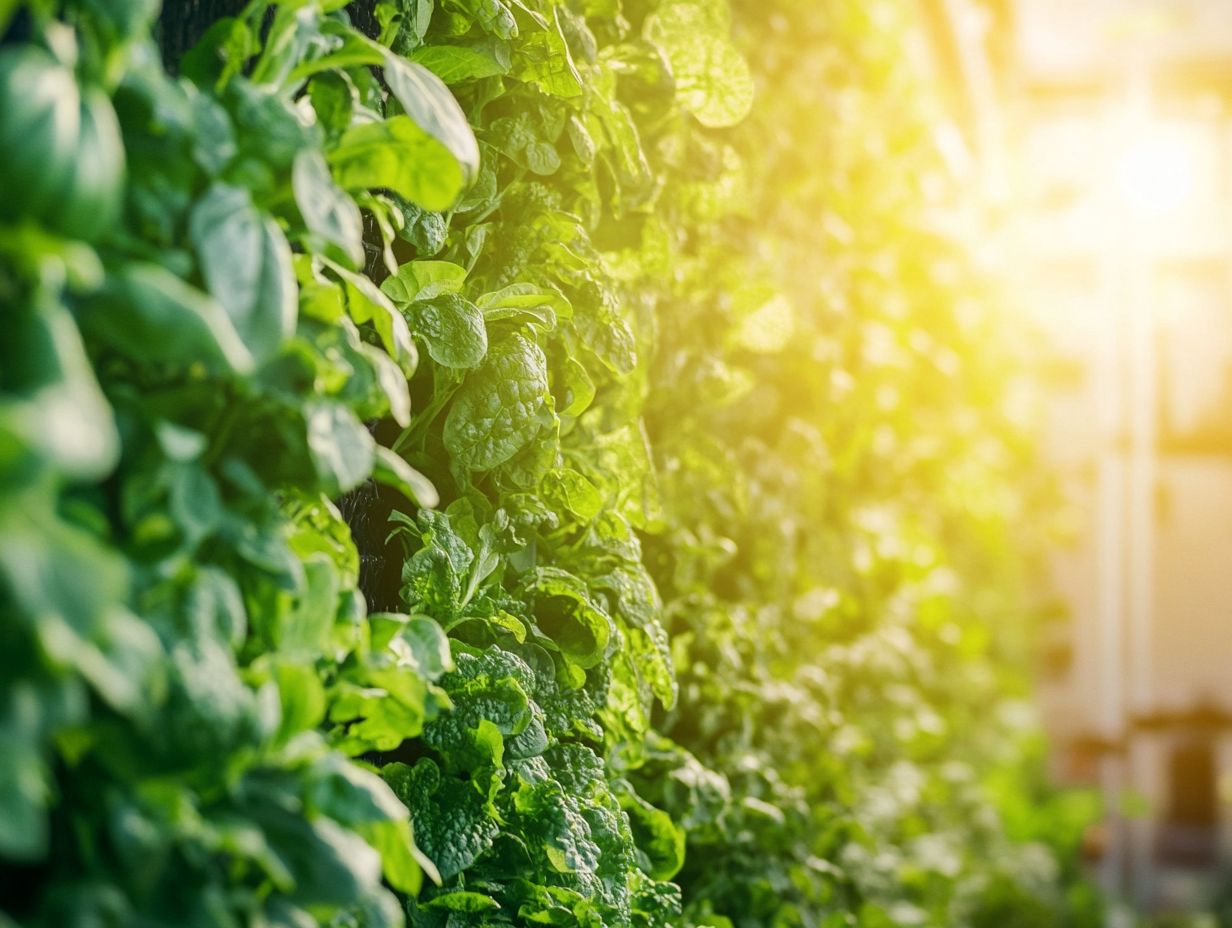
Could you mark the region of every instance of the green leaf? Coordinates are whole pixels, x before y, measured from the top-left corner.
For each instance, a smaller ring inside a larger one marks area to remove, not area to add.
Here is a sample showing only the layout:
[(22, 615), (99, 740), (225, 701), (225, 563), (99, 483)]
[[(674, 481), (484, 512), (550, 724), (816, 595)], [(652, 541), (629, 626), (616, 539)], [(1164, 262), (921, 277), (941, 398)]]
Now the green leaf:
[(452, 84), (506, 74), (509, 69), (508, 64), (502, 64), (490, 49), (482, 46), (433, 45), (420, 47), (411, 54), (410, 60), (430, 70), (446, 84)]
[(584, 365), (573, 357), (567, 357), (564, 361), (561, 374), (558, 379), (554, 393), (557, 398), (561, 416), (578, 416), (588, 408), (595, 398), (596, 390), (594, 382)]
[(280, 650), (295, 655), (311, 656), (321, 653), (324, 649), (338, 610), (339, 580), (337, 571), (329, 557), (322, 553), (314, 553), (303, 561), (305, 585), (300, 592), (293, 609), (281, 617), (277, 644)]
[(356, 88), (344, 72), (324, 72), (313, 77), (308, 84), (308, 95), (319, 124), (323, 127), (331, 137), (344, 131), (351, 123), (356, 105)]
[(315, 729), (324, 718), (326, 706), (324, 689), (317, 673), (312, 667), (298, 664), (281, 663), (274, 668), (274, 678), (277, 683), (281, 707), (280, 737), (285, 741), (298, 732)]
[(326, 401), (313, 401), (304, 408), (308, 449), (319, 478), (329, 494), (334, 495), (348, 491), (366, 479), (372, 471), (375, 459), (375, 444), (368, 430), (349, 408), (340, 404)]
[(410, 667), (395, 663), (376, 667), (366, 666), (352, 670), (334, 689), (329, 714), (330, 721), (344, 724), (345, 728), (338, 740), (338, 749), (353, 755), (372, 750), (391, 751), (407, 740), (419, 736), (428, 713), (435, 711), (436, 703), (431, 697), (426, 681)]
[(752, 106), (754, 89), (748, 64), (725, 36), (725, 23), (720, 19), (716, 20), (712, 11), (716, 4), (704, 5), (686, 2), (669, 3), (647, 18), (644, 28), (645, 36), (662, 49), (669, 63), (680, 101), (704, 127), (719, 128), (735, 125), (744, 119)]
[(557, 319), (567, 319), (573, 317), (573, 308), (569, 301), (558, 291), (527, 283), (515, 283), (480, 296), (475, 304), (484, 312), (485, 318), (490, 321), (499, 321), (508, 319), (536, 321), (549, 329), (554, 327)]
[(539, 568), (528, 586), (532, 599), (535, 626), (557, 649), (573, 663), (583, 668), (595, 667), (606, 655), (608, 646), (616, 632), (612, 620), (590, 597), (585, 584), (578, 578), (558, 568)]
[(493, 843), (500, 829), (485, 807), (484, 800), (471, 784), (441, 772), (432, 760), (422, 759), (412, 768), (400, 763), (388, 764), (381, 773), (399, 798), (411, 811), (416, 842), (435, 864), (442, 880), (448, 880), (470, 867)]
[(406, 116), (396, 116), (383, 121), (354, 125), (345, 132), (336, 146), (327, 155), (338, 183), (347, 190), (362, 190), (388, 188), (426, 209), (441, 210), (449, 208), (465, 188), (467, 181), (466, 171), (446, 148)]
[(334, 183), (327, 164), (318, 150), (306, 148), (295, 157), (292, 174), (292, 187), (297, 205), (310, 234), (320, 239), (322, 243), (336, 246), (353, 267), (360, 267), (364, 261), (362, 218), (354, 201)]
[(524, 757), (540, 753), (548, 746), (542, 712), (528, 695), (535, 683), (534, 673), (514, 654), (495, 648), (478, 655), (462, 652), (455, 656), (456, 670), (443, 678), (441, 684), (453, 702), (454, 710), (424, 726), (424, 741), (443, 755), (447, 769), (472, 769), (477, 766), (497, 766), (505, 756)]
[(292, 811), (284, 804), (266, 800), (255, 803), (244, 811), (260, 825), (273, 850), (295, 880), (295, 887), (289, 898), (300, 905), (313, 906), (319, 905), (336, 906), (350, 905), (379, 886), (381, 863), (376, 851), (359, 836), (326, 817), (306, 820), (298, 809)]
[(440, 498), (430, 480), (414, 468), (395, 452), (382, 446), (376, 446), (372, 473), (372, 478), (378, 482), (397, 489), (411, 501), (420, 507), (431, 508), (438, 504)]
[(434, 897), (420, 906), (426, 909), (441, 909), (454, 912), (474, 913), (483, 911), (499, 909), (500, 905), (498, 901), (490, 896), (480, 893), (468, 891), (452, 891)]
[(330, 19), (319, 19), (318, 23), (321, 34), (332, 39), (330, 49), (326, 54), (308, 58), (299, 62), (290, 72), (285, 80), (285, 85), (295, 87), (307, 78), (326, 70), (342, 70), (382, 63), (386, 52), (383, 47), (344, 23)]
[(231, 317), (219, 303), (182, 281), (171, 272), (152, 264), (131, 263), (108, 275), (101, 293), (88, 301), (82, 315), (83, 323), (93, 337), (127, 355), (145, 362), (170, 362), (186, 367), (198, 363), (236, 373), (247, 373), (254, 365), (252, 353), (241, 338)]
[(547, 398), (546, 361), (540, 346), (521, 335), (514, 335), (490, 350), (484, 364), (470, 374), (458, 392), (447, 416), (444, 428), (444, 444), (458, 464), (471, 470), (488, 470), (509, 460), (529, 442), (539, 429), (538, 415)]
[(469, 545), (454, 531), (446, 513), (425, 509), (418, 514), (417, 521), (423, 544), (411, 557), (403, 567), (403, 578), (408, 602), (433, 614), (446, 618), (457, 612), (462, 605), (465, 584), (475, 557)]
[(500, 0), (448, 0), (448, 6), (461, 11), (469, 18), (474, 20), (481, 30), (506, 41), (519, 35), (517, 22), (510, 6)]
[(405, 428), (410, 424), (411, 414), (411, 404), (407, 379), (397, 364), (381, 348), (362, 342), (359, 347), (360, 352), (370, 364), (378, 384), (388, 403), (390, 417), (399, 425)]
[(185, 52), (180, 62), (180, 73), (203, 88), (222, 87), (234, 76), (241, 72), (246, 62), (260, 50), (256, 39), (244, 21), (231, 17), (223, 17), (213, 22), (192, 48)]
[(535, 85), (545, 93), (555, 97), (569, 99), (582, 95), (583, 83), (561, 29), (559, 7), (553, 7), (554, 19), (543, 27), (525, 36), (519, 48), (512, 75), (521, 80)]
[(619, 791), (620, 806), (629, 816), (639, 854), (643, 861), (643, 870), (656, 880), (670, 880), (679, 872), (685, 861), (686, 836), (684, 830), (674, 822), (669, 814), (649, 803), (627, 786)]
[[(391, 92), (398, 100), (406, 114), (422, 129), (447, 149), (461, 167), (466, 186), (473, 180), (479, 169), (479, 155), (478, 144), (461, 108), (442, 80), (425, 67), (390, 53), (386, 58), (384, 74)], [(426, 208), (433, 208), (421, 203)]]
[(430, 299), (440, 294), (461, 292), (467, 273), (464, 267), (447, 261), (423, 260), (404, 263), (398, 269), (397, 273), (383, 281), (381, 289), (399, 306), (404, 307), (417, 300)]
[(479, 170), (478, 145), (461, 109), (441, 80), (422, 66), (390, 54), (385, 61), (385, 78), (406, 114), (379, 122), (356, 125), (348, 129), (328, 156), (340, 184), (347, 189), (388, 188), (427, 210), (442, 210), (451, 206)]
[(572, 513), (583, 523), (591, 521), (601, 511), (603, 499), (597, 487), (583, 475), (573, 469), (559, 468), (551, 471), (543, 483), (542, 491), (545, 499), (555, 505)]
[(454, 293), (444, 293), (428, 300), (418, 300), (410, 305), (413, 327), (426, 343), (429, 355), (438, 363), (446, 367), (458, 369), (473, 368), (482, 361), (487, 351), (488, 343), (483, 314), (474, 304)]
[(380, 857), (385, 880), (395, 889), (412, 896), (418, 894), (422, 886), (422, 875), (425, 871), (439, 885), (440, 877), (431, 861), (426, 859), (414, 842), (411, 822), (404, 820), (366, 822), (355, 828)]
[(398, 637), (408, 646), (412, 661), (412, 665), (417, 671), (430, 680), (436, 680), (443, 674), (454, 669), (454, 664), (448, 640), (440, 625), (433, 619), (420, 615), (410, 616)]
[(408, 375), (414, 372), (419, 359), (405, 319), (389, 299), (368, 277), (351, 271), (327, 259), (322, 260), (342, 280), (347, 300), (347, 309), (352, 319), (357, 323), (372, 322), (386, 349)]
[[(0, 445), (13, 440), (47, 459), (53, 466), (67, 474), (84, 479), (101, 479), (115, 466), (119, 453), (119, 439), (113, 414), (92, 370), (78, 329), (69, 311), (58, 306), (36, 313), (23, 326), (20, 314), (9, 326), (7, 350), (0, 350), (0, 362), (7, 368), (10, 384), (20, 380), (32, 381), (25, 396), (9, 396), (0, 407), (0, 436)], [(4, 468), (4, 452), (0, 449), (0, 473)], [(17, 372), (25, 368), (32, 372), (27, 378)]]
[(246, 189), (218, 183), (208, 189), (194, 207), (189, 217), (189, 235), (198, 256), (208, 289), (228, 313), (245, 344), (258, 359), (275, 352), (283, 340), (294, 330), (298, 306), (297, 289), (289, 246), (277, 224), (256, 209)]

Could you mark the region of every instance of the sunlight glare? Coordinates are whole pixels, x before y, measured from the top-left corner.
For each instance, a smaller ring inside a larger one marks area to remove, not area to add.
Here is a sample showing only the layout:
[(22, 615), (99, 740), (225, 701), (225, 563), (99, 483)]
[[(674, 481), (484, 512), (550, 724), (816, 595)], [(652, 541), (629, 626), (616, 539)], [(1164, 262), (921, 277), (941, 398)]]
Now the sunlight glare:
[(1134, 212), (1149, 216), (1162, 216), (1174, 213), (1187, 203), (1194, 191), (1193, 157), (1189, 148), (1179, 136), (1157, 132), (1139, 137), (1125, 148), (1118, 162), (1115, 179), (1118, 195)]

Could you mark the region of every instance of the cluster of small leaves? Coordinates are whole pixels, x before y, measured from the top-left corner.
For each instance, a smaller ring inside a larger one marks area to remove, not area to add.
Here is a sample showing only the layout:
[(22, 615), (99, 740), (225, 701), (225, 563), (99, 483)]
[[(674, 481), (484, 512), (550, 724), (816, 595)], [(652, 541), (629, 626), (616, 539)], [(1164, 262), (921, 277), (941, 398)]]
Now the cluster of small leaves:
[[(992, 623), (1019, 624), (1017, 579), (1004, 566), (1017, 450), (996, 418), (1002, 374), (980, 341), (988, 335), (961, 250), (927, 222), (938, 175), (892, 10), (855, 0), (783, 0), (733, 16), (724, 0), (402, 0), (261, 2), (212, 24), (170, 78), (148, 38), (156, 9), (144, 2), (28, 0), (1, 30), (0, 181), (21, 194), (0, 203), (0, 287), (10, 339), (0, 347), (0, 623), (0, 912), (21, 924), (360, 925), (763, 926), (1063, 924), (1052, 860), (1030, 830), (1003, 828), (988, 781), (1013, 800), (1020, 739), (1002, 721), (1013, 653)], [(360, 560), (335, 500), (370, 477), (402, 493), (381, 558), (398, 560), (404, 614), (369, 613), (359, 592)]]

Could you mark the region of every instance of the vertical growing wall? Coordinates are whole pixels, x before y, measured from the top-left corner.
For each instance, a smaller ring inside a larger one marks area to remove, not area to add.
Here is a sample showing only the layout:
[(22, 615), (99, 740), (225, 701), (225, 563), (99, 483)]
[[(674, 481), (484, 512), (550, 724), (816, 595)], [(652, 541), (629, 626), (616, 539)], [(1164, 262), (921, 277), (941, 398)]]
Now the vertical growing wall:
[(654, 3), (382, 0), (356, 11), (336, 2), (169, 7), (157, 29), (155, 4), (43, 0), (0, 12), (0, 286), (6, 334), (0, 356), (0, 921), (21, 925), (741, 925), (1061, 925), (1086, 911), (1036, 834), (1067, 840), (1062, 818), (1027, 815), (1022, 737), (1007, 720), (1017, 681), (1010, 628), (1024, 623), (1015, 553), (1024, 455), (999, 422), (1003, 368), (977, 280), (935, 216), (954, 205), (900, 50), (906, 24), (894, 5), (776, 0), (772, 11), (699, 0)]

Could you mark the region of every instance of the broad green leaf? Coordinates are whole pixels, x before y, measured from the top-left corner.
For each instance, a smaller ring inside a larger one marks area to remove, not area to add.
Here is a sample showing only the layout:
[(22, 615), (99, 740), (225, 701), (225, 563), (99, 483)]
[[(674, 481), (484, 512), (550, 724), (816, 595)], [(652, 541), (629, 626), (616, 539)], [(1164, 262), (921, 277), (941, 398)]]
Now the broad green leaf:
[(304, 560), (305, 587), (300, 591), (294, 608), (282, 616), (277, 643), (279, 649), (293, 655), (310, 656), (320, 654), (324, 649), (338, 610), (339, 579), (337, 571), (328, 556), (322, 553), (314, 553)]
[(646, 856), (648, 863), (647, 872), (656, 880), (669, 880), (676, 876), (685, 861), (685, 832), (673, 822), (670, 815), (647, 802), (629, 789), (621, 793), (621, 806), (630, 816), (639, 848)]
[[(465, 114), (442, 80), (425, 67), (390, 53), (385, 60), (384, 75), (389, 87), (408, 117), (430, 136), (442, 145), (455, 158), (463, 173), (463, 186), (469, 185), (479, 170), (479, 152), (477, 142)], [(419, 203), (426, 208), (444, 208), (424, 203)]]
[(387, 0), (376, 5), (376, 20), (381, 24), (380, 43), (389, 47), (399, 54), (405, 54), (422, 43), (435, 8), (435, 0), (410, 0), (406, 2), (393, 2)]
[(346, 492), (365, 480), (372, 471), (375, 457), (375, 444), (370, 433), (349, 408), (337, 403), (325, 401), (313, 401), (304, 408), (307, 437), (307, 445), (320, 480), (331, 495)]
[(411, 811), (416, 842), (436, 866), (442, 880), (448, 880), (466, 869), (491, 846), (500, 829), (485, 807), (483, 798), (471, 785), (443, 772), (430, 760), (422, 759), (412, 768), (400, 763), (388, 764), (381, 773), (399, 798)]
[(583, 82), (572, 57), (568, 44), (561, 32), (559, 8), (553, 7), (554, 18), (543, 27), (524, 36), (514, 63), (513, 75), (521, 80), (535, 85), (550, 96), (569, 99), (583, 94)]
[(218, 183), (208, 189), (194, 207), (189, 218), (189, 235), (197, 253), (208, 289), (230, 316), (238, 333), (254, 356), (262, 358), (274, 353), (294, 329), (298, 306), (297, 288), (289, 247), (281, 230), (273, 220), (262, 215), (253, 204), (249, 192), (245, 189)]
[(326, 706), (325, 692), (318, 675), (312, 667), (294, 663), (281, 663), (274, 668), (274, 678), (278, 686), (281, 708), (280, 736), (284, 741), (299, 732), (316, 728), (324, 718)]
[(414, 844), (411, 822), (404, 820), (391, 820), (362, 823), (356, 829), (379, 855), (386, 881), (397, 890), (413, 896), (420, 891), (422, 884), (422, 875), (425, 871), (436, 883), (440, 884), (440, 877), (431, 863)]
[(562, 416), (579, 416), (590, 406), (596, 394), (596, 390), (594, 382), (584, 365), (573, 357), (569, 357), (564, 360), (561, 373), (557, 381), (555, 393)]
[[(100, 479), (114, 467), (119, 453), (119, 440), (113, 413), (96, 380), (78, 330), (70, 313), (59, 306), (35, 314), (22, 326), (19, 316), (9, 327), (9, 357), (2, 357), (12, 384), (20, 376), (19, 369), (29, 366), (34, 389), (19, 398), (8, 398), (0, 407), (0, 432), (6, 432), (30, 451), (43, 455), (54, 467), (69, 475), (85, 479)], [(0, 472), (3, 468), (4, 453), (0, 450)]]
[(519, 32), (517, 22), (510, 6), (500, 0), (446, 0), (448, 8), (456, 9), (475, 21), (484, 32), (505, 40), (518, 36)]
[(442, 678), (441, 684), (453, 702), (453, 710), (425, 726), (424, 741), (444, 757), (447, 769), (465, 769), (478, 765), (497, 766), (505, 757), (527, 757), (540, 753), (548, 746), (542, 712), (529, 695), (536, 679), (529, 667), (512, 653), (494, 649), (477, 655), (462, 652), (455, 656), (456, 670)]
[(426, 344), (429, 355), (438, 363), (446, 367), (458, 369), (472, 368), (480, 363), (487, 351), (488, 343), (483, 314), (473, 303), (454, 293), (443, 293), (431, 299), (415, 301), (409, 308), (413, 327)]
[(424, 67), (390, 54), (386, 59), (385, 77), (406, 114), (380, 121), (354, 125), (346, 131), (328, 156), (338, 182), (346, 189), (388, 188), (425, 209), (440, 210), (449, 208), (479, 171), (479, 152), (474, 136), (459, 106), (443, 83)]
[(440, 143), (405, 116), (396, 116), (381, 122), (354, 125), (345, 132), (336, 147), (328, 153), (328, 159), (341, 186), (349, 190), (388, 188), (426, 209), (442, 210), (451, 206), (466, 186), (466, 173), (453, 155)]
[(356, 88), (344, 72), (327, 72), (314, 76), (308, 83), (308, 96), (319, 123), (331, 136), (343, 132), (351, 123), (356, 105)]
[(444, 45), (420, 46), (411, 54), (410, 60), (429, 69), (446, 84), (452, 84), (505, 74), (509, 69), (509, 65), (501, 63), (489, 48), (480, 46)]
[(322, 243), (335, 245), (354, 267), (361, 266), (364, 259), (362, 217), (354, 201), (334, 184), (325, 160), (317, 150), (305, 149), (296, 156), (292, 173), (292, 187), (296, 202), (309, 233), (319, 238)]
[(396, 488), (419, 507), (434, 508), (440, 500), (434, 485), (421, 473), (415, 469), (395, 452), (382, 446), (376, 446), (372, 476), (377, 482)]
[(573, 308), (569, 301), (559, 292), (526, 283), (515, 283), (480, 296), (476, 303), (489, 321), (526, 318), (536, 320), (550, 328), (554, 326), (557, 319), (567, 319), (573, 316)]
[(444, 444), (458, 464), (471, 470), (488, 470), (509, 460), (529, 442), (539, 428), (538, 415), (547, 398), (546, 360), (540, 346), (521, 335), (514, 335), (489, 350), (485, 364), (472, 372), (459, 390), (447, 416), (444, 428)]
[(368, 277), (351, 271), (324, 258), (324, 262), (342, 280), (346, 294), (348, 311), (352, 319), (357, 323), (371, 322), (388, 352), (409, 376), (416, 368), (418, 356), (405, 319), (388, 298)]
[(607, 647), (615, 632), (611, 618), (592, 600), (584, 584), (579, 578), (556, 568), (540, 568), (529, 585), (535, 625), (570, 661), (583, 668), (593, 667), (606, 656)]
[(426, 680), (408, 666), (401, 666), (395, 663), (374, 667), (365, 667), (356, 671), (358, 682), (342, 681), (334, 691), (329, 713), (331, 721), (345, 723), (345, 734), (338, 738), (338, 749), (352, 755), (372, 750), (389, 751), (421, 733), (426, 716), (433, 707)]
[(380, 387), (388, 402), (390, 416), (396, 423), (405, 428), (410, 424), (411, 414), (411, 406), (408, 383), (406, 377), (395, 361), (379, 347), (363, 343), (360, 346), (360, 351), (370, 364)]
[(647, 18), (644, 29), (647, 38), (662, 49), (669, 62), (679, 100), (705, 127), (718, 128), (735, 125), (746, 117), (753, 103), (753, 81), (746, 61), (726, 36), (727, 30), (723, 21), (713, 11), (717, 5), (679, 2), (668, 4)]
[(598, 488), (579, 472), (568, 468), (559, 468), (551, 471), (545, 480), (542, 489), (545, 499), (558, 506), (569, 511), (584, 523), (593, 519), (601, 509), (603, 500)]
[(379, 886), (381, 863), (377, 852), (358, 835), (322, 815), (308, 821), (296, 807), (265, 800), (246, 808), (245, 812), (259, 824), (275, 852), (295, 878), (295, 888), (289, 897), (291, 901), (308, 907), (350, 905)]
[(461, 291), (467, 274), (465, 267), (446, 261), (423, 260), (403, 263), (396, 273), (385, 280), (381, 288), (395, 303), (404, 308), (415, 300), (430, 299), (442, 293), (456, 293)]
[(253, 368), (253, 355), (241, 338), (231, 317), (220, 304), (163, 268), (150, 264), (131, 263), (110, 274), (99, 296), (88, 301), (82, 316), (83, 324), (94, 338), (130, 356), (148, 362), (158, 361), (187, 366), (199, 364), (239, 373), (247, 372)]
[(321, 34), (332, 40), (329, 44), (329, 51), (322, 55), (309, 57), (296, 64), (284, 82), (289, 86), (296, 86), (309, 77), (326, 70), (342, 70), (364, 66), (381, 64), (386, 53), (384, 48), (346, 24), (332, 19), (323, 19), (318, 22)]
[(416, 615), (409, 617), (399, 636), (400, 641), (406, 644), (412, 660), (411, 665), (419, 672), (429, 679), (436, 680), (444, 673), (455, 669), (447, 637), (437, 622), (425, 616)]
[(422, 546), (414, 552), (403, 568), (404, 595), (412, 605), (443, 618), (449, 618), (461, 608), (466, 584), (475, 556), (469, 544), (455, 531), (447, 514), (437, 511), (425, 510), (418, 513), (416, 521)]
[(213, 22), (193, 47), (184, 53), (180, 63), (180, 73), (203, 88), (222, 87), (234, 76), (240, 73), (248, 60), (260, 50), (256, 39), (247, 25), (243, 20), (230, 17), (223, 17)]
[(425, 909), (441, 909), (453, 912), (459, 912), (472, 913), (499, 909), (500, 905), (498, 901), (490, 896), (475, 892), (467, 891), (452, 891), (434, 897), (421, 905)]

